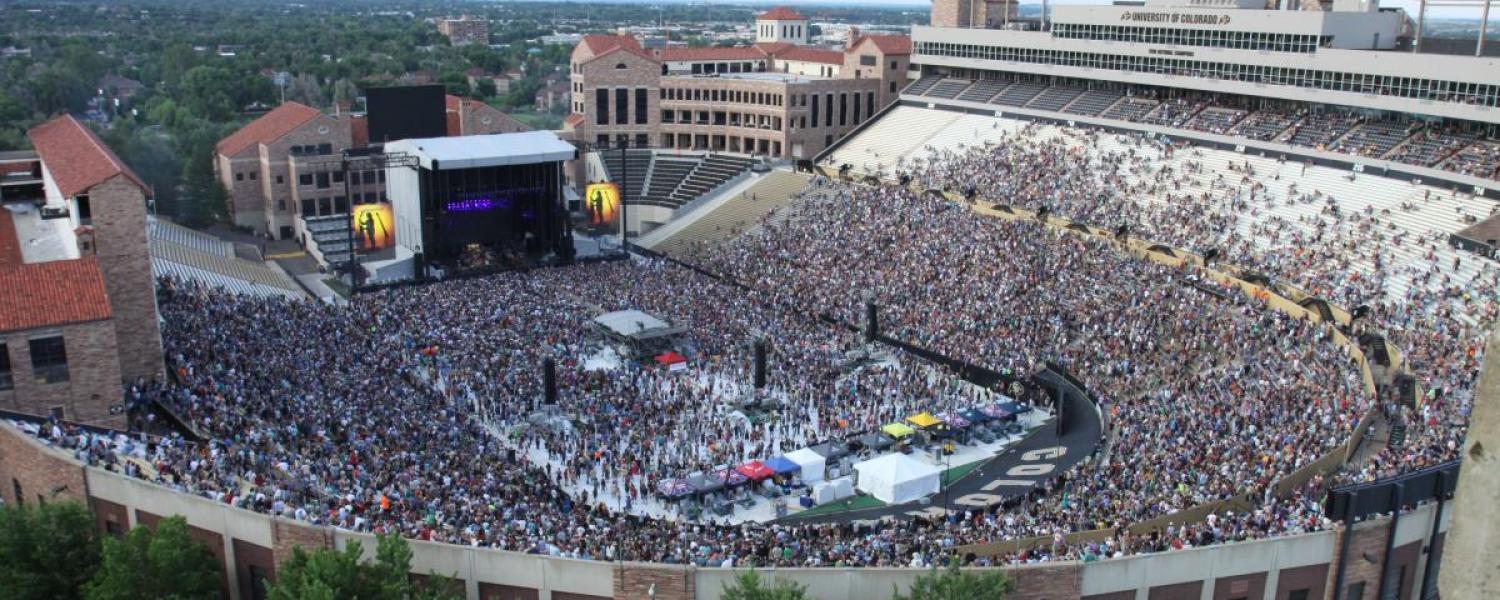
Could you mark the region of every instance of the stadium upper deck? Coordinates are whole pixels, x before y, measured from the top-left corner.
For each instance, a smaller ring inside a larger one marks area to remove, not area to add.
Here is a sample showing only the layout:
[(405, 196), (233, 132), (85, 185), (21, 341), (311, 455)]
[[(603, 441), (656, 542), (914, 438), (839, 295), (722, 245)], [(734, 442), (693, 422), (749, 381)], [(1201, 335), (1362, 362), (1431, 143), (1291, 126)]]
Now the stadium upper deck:
[(1377, 0), (1338, 0), (1325, 4), (1309, 4), (1295, 11), (1290, 0), (1282, 10), (1254, 0), (1158, 0), (1109, 6), (1057, 6), (1042, 24), (1005, 21), (1005, 29), (963, 28), (969, 21), (1002, 27), (996, 20), (952, 18), (974, 12), (964, 7), (980, 0), (935, 0), (932, 25), (913, 28), (913, 64), (921, 64), (924, 74), (941, 73), (984, 80), (1000, 74), (1071, 78), (1088, 82), (1091, 87), (1109, 83), (1242, 96), (1254, 101), (1339, 106), (1460, 122), (1468, 129), (1493, 133), (1500, 119), (1500, 58), (1419, 54), (1401, 50), (1416, 34), (1410, 18), (1400, 9), (1381, 8)]

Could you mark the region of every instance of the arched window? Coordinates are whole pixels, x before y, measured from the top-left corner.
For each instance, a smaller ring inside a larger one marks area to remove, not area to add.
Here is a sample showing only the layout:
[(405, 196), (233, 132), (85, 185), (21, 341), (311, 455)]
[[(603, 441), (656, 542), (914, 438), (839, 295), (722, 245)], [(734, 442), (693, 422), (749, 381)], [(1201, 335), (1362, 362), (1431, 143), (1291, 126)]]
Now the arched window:
[(615, 65), (615, 69), (619, 70), (623, 70), (628, 68), (626, 64), (624, 63), (618, 63)]

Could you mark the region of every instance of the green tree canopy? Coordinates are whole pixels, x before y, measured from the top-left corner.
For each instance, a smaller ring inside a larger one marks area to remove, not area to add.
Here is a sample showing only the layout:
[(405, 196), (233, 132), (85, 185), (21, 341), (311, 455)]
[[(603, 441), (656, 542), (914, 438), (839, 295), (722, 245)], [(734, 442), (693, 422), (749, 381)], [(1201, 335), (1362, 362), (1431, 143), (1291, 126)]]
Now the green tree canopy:
[(43, 600), (78, 597), (81, 588), (98, 567), (100, 559), (99, 546), (93, 517), (81, 504), (74, 502), (54, 502), (42, 506), (0, 507), (0, 589), (5, 597), (17, 600)]
[(721, 597), (724, 600), (803, 600), (807, 598), (806, 587), (789, 580), (777, 578), (774, 585), (767, 586), (753, 569), (739, 573), (733, 581), (725, 583)]
[(86, 585), (84, 597), (88, 600), (137, 600), (158, 599), (181, 600), (215, 600), (221, 596), (219, 562), (205, 545), (192, 539), (185, 519), (179, 516), (161, 520), (154, 529), (136, 526), (122, 539), (108, 538), (104, 540), (102, 564), (93, 579)]
[(278, 568), (277, 582), (269, 588), (269, 597), (273, 600), (315, 600), (351, 598), (366, 600), (457, 600), (463, 598), (463, 590), (450, 578), (432, 577), (421, 590), (411, 584), (409, 577), (412, 552), (407, 542), (398, 535), (378, 536), (375, 561), (362, 562), (363, 548), (357, 541), (351, 542), (342, 550), (322, 549), (307, 551), (300, 547), (294, 548), (293, 556)]
[(960, 570), (957, 561), (952, 561), (948, 567), (940, 571), (934, 566), (930, 572), (917, 577), (906, 594), (897, 593), (893, 600), (970, 600), (980, 598), (991, 600), (1003, 600), (1013, 589), (1013, 581), (1001, 570)]

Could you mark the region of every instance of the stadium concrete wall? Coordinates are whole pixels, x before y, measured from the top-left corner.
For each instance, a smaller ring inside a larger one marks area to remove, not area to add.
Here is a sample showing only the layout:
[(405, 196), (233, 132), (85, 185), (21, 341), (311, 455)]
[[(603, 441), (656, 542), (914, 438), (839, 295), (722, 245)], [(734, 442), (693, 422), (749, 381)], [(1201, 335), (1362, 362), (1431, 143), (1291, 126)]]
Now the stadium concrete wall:
[[(1192, 600), (1284, 600), (1294, 592), (1306, 590), (1309, 598), (1330, 598), (1341, 544), (1347, 537), (1345, 585), (1364, 582), (1367, 598), (1373, 600), (1389, 548), (1389, 577), (1407, 589), (1422, 590), (1426, 555), (1442, 541), (1432, 532), (1446, 530), (1453, 511), (1444, 511), (1443, 522), (1434, 527), (1434, 506), (1426, 505), (1401, 516), (1389, 545), (1391, 518), (1378, 519), (1332, 531), (1095, 562), (1059, 562), (1007, 568), (1017, 585), (1016, 599), (1027, 600), (1147, 600), (1165, 598)], [(181, 515), (189, 522), (195, 539), (205, 542), (222, 562), (226, 597), (236, 600), (254, 598), (253, 586), (275, 580), (277, 565), (291, 556), (293, 548), (342, 548), (359, 541), (367, 556), (374, 556), (374, 536), (301, 523), (245, 510), (78, 463), (66, 452), (49, 446), (7, 424), (0, 426), (0, 483), (21, 482), (26, 496), (35, 497), (34, 489), (47, 495), (48, 502), (70, 499), (86, 502), (95, 512), (101, 532), (116, 534), (131, 526), (151, 526), (165, 516)], [(657, 600), (717, 600), (738, 570), (654, 564), (587, 561), (413, 540), (413, 577), (436, 574), (459, 579), (471, 600), (644, 600), (654, 585)], [(886, 600), (927, 571), (909, 568), (810, 568), (757, 570), (763, 579), (785, 578), (806, 585), (814, 598), (829, 600)], [(4, 489), (6, 502), (14, 502), (11, 489)]]

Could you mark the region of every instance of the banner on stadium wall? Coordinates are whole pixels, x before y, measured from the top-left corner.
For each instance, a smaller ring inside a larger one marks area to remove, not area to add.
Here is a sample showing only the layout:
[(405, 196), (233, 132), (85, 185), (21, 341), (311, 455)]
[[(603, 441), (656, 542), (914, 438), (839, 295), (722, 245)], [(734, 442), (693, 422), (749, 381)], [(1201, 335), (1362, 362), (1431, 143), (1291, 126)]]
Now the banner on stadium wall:
[(357, 251), (372, 251), (391, 247), (394, 243), (393, 216), (391, 205), (383, 203), (354, 205), (352, 213), (352, 227)]
[(593, 183), (586, 187), (584, 198), (584, 207), (589, 219), (589, 225), (599, 227), (613, 224), (619, 211), (620, 199), (619, 186), (613, 183)]

